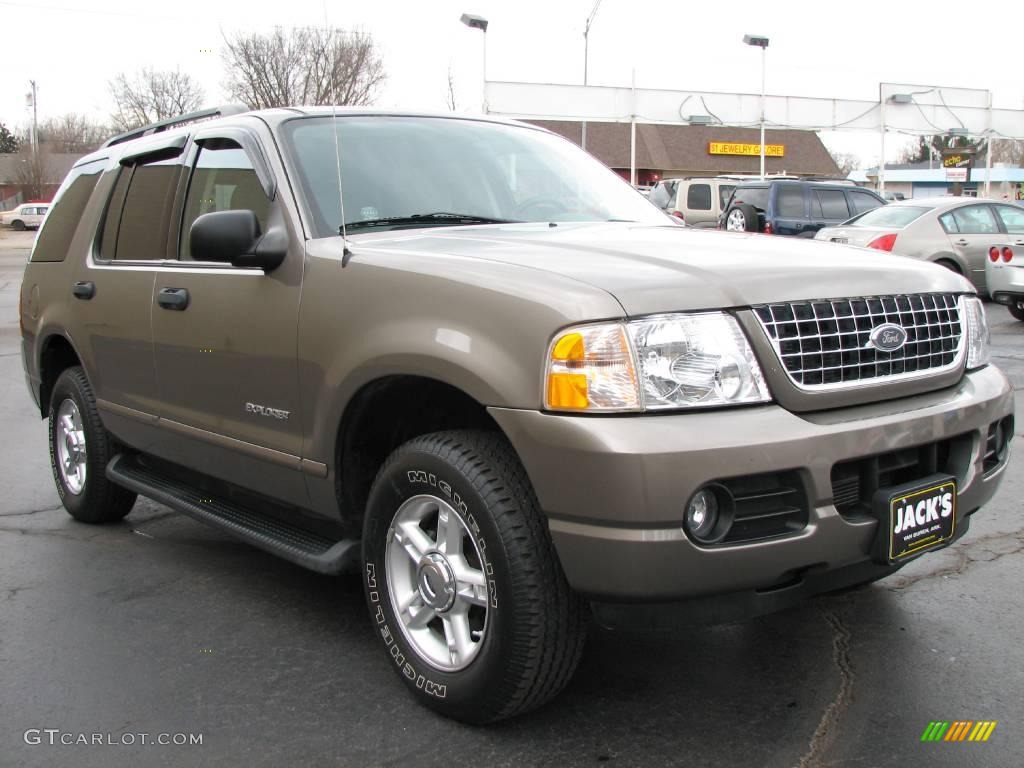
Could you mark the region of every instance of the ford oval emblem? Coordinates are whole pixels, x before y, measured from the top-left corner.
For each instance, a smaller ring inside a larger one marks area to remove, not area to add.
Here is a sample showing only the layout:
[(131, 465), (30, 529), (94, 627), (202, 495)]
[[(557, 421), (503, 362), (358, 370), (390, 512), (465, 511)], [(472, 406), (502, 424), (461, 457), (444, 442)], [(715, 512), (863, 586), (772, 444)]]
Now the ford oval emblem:
[(902, 327), (893, 323), (886, 323), (875, 327), (871, 330), (867, 347), (873, 347), (881, 352), (891, 353), (901, 349), (907, 341), (907, 331)]

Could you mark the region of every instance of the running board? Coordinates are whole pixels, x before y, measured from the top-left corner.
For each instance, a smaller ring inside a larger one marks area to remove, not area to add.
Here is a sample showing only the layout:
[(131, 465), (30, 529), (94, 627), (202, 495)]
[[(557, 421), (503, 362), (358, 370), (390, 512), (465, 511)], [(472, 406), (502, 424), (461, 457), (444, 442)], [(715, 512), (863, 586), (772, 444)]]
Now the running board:
[(318, 573), (333, 574), (357, 570), (360, 553), (359, 541), (352, 539), (336, 541), (268, 515), (255, 512), (228, 501), (210, 498), (204, 493), (142, 465), (131, 457), (119, 453), (107, 464), (106, 475), (113, 482), (202, 522), (241, 538), (259, 548)]

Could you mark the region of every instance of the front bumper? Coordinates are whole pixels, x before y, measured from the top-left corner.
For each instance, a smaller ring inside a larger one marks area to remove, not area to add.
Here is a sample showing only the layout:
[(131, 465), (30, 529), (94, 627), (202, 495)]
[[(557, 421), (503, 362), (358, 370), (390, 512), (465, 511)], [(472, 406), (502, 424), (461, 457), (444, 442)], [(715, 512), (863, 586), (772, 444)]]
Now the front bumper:
[[(831, 472), (836, 463), (968, 434), (970, 453), (959, 481), (957, 531), (963, 535), (967, 516), (990, 499), (999, 485), (1002, 468), (984, 473), (985, 436), (989, 425), (1013, 412), (1013, 391), (1002, 371), (990, 366), (966, 375), (954, 388), (881, 403), (798, 415), (775, 405), (667, 415), (597, 417), (552, 415), (534, 411), (492, 408), (491, 414), (515, 447), (532, 481), (568, 581), (576, 591), (594, 600), (610, 602), (654, 602), (794, 586), (807, 574), (820, 574), (861, 565), (875, 575), (869, 552), (878, 523), (874, 518), (851, 519), (840, 514), (833, 503)], [(788, 536), (702, 548), (689, 541), (681, 527), (684, 505), (694, 491), (713, 479), (794, 470), (805, 480), (808, 505), (807, 525)]]

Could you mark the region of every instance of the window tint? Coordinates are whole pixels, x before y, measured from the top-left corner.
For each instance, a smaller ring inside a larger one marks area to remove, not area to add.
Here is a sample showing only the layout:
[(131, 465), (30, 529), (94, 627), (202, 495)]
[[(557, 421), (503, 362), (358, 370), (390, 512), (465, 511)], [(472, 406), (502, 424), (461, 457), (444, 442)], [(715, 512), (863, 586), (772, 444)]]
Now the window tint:
[(736, 189), (732, 204), (744, 203), (749, 205), (762, 212), (766, 210), (768, 203), (768, 187), (740, 187)]
[(201, 147), (191, 178), (186, 199), (180, 242), (181, 259), (190, 259), (189, 233), (192, 223), (201, 215), (212, 212), (231, 210), (250, 210), (255, 213), (262, 231), (266, 231), (270, 202), (266, 196), (252, 164), (244, 151), (236, 146)]
[(813, 212), (822, 218), (830, 220), (839, 220), (844, 221), (851, 217), (845, 195), (842, 190), (834, 190), (814, 189), (812, 193), (813, 207)]
[(711, 210), (711, 188), (709, 184), (700, 183), (702, 184), (690, 184), (687, 195), (687, 209), (706, 211)]
[(804, 218), (806, 214), (804, 200), (804, 190), (802, 186), (788, 184), (783, 185), (778, 185), (776, 198), (777, 208), (776, 214), (781, 217), (790, 218)]
[(63, 261), (66, 255), (80, 220), (105, 163), (100, 160), (72, 169), (52, 205), (54, 212), (47, 219), (39, 234), (32, 253), (32, 261)]
[(956, 209), (943, 217), (944, 221), (950, 214), (955, 228), (946, 227), (948, 231), (956, 232), (960, 234), (994, 234), (999, 232), (995, 218), (990, 208), (984, 205), (971, 205)]
[(879, 200), (874, 196), (865, 192), (853, 191), (849, 191), (847, 194), (854, 213), (861, 213), (875, 209), (883, 205), (883, 202)]
[(719, 203), (722, 210), (726, 208), (730, 197), (735, 189), (735, 185), (728, 184), (719, 186)]
[(104, 224), (100, 252), (102, 258), (120, 260), (160, 260), (166, 258), (167, 236), (172, 207), (181, 171), (181, 164), (176, 158), (157, 162), (143, 163), (121, 170), (110, 200)]
[(996, 209), (1008, 233), (1015, 234), (1024, 234), (1024, 208), (1006, 205), (998, 205)]

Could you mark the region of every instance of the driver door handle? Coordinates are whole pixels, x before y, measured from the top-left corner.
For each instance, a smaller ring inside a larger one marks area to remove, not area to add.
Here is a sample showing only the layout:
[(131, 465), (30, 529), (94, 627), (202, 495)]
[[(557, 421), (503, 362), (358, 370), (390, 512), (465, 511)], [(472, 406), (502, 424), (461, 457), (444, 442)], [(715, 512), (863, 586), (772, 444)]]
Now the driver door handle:
[(184, 311), (189, 306), (189, 294), (187, 289), (166, 287), (160, 289), (157, 297), (157, 301), (160, 306), (165, 309), (177, 311)]

